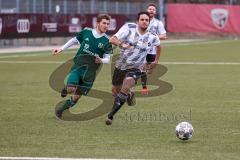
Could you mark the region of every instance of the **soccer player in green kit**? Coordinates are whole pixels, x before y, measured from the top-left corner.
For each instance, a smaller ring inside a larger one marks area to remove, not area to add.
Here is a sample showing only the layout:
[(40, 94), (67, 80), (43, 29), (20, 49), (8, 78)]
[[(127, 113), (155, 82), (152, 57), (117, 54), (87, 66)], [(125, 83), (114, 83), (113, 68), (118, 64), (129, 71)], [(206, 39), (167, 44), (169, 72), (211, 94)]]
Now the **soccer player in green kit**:
[(99, 67), (102, 63), (109, 63), (110, 59), (110, 54), (112, 54), (112, 50), (106, 50), (105, 47), (109, 44), (109, 37), (105, 33), (107, 32), (110, 22), (110, 16), (106, 14), (100, 14), (97, 18), (97, 23), (95, 29), (85, 28), (80, 32), (75, 37), (71, 39), (64, 45), (60, 48), (54, 48), (51, 54), (56, 55), (60, 53), (64, 50), (75, 44), (79, 44), (81, 45), (76, 54), (73, 60), (74, 63), (68, 75), (66, 85), (63, 89), (61, 95), (61, 96), (66, 98), (67, 94), (73, 94), (70, 99), (67, 100), (65, 104), (61, 106), (56, 109), (55, 114), (57, 118), (62, 119), (62, 113), (69, 108), (74, 106), (82, 95), (87, 95), (92, 86), (96, 76), (96, 72)]

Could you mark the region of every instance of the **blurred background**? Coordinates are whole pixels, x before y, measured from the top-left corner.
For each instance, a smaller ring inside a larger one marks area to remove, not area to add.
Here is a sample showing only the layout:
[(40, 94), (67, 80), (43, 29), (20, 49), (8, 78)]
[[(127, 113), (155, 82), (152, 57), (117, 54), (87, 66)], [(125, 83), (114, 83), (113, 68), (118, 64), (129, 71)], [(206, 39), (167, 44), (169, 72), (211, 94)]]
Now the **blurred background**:
[(82, 27), (94, 27), (96, 20), (96, 15), (100, 13), (109, 13), (112, 17), (110, 29), (108, 34), (114, 34), (125, 22), (134, 22), (138, 12), (146, 10), (148, 3), (155, 3), (158, 7), (158, 11), (157, 18), (162, 20), (168, 33), (169, 39), (194, 38), (210, 38), (214, 37), (227, 38), (237, 38), (240, 33), (240, 0), (153, 0), (149, 1), (143, 0), (133, 0), (129, 1), (125, 0), (44, 0), (0, 0), (0, 48), (12, 46), (28, 46), (57, 45), (62, 44), (77, 32), (81, 31)]

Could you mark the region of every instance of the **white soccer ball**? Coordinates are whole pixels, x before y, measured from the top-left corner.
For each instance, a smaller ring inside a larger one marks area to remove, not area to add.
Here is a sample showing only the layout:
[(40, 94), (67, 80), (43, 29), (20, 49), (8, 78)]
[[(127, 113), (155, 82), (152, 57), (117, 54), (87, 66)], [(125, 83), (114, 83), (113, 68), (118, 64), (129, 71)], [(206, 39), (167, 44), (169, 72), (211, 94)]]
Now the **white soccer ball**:
[(182, 140), (186, 140), (190, 139), (193, 135), (194, 130), (192, 125), (188, 122), (182, 122), (180, 123), (176, 126), (176, 130), (175, 128), (177, 138), (181, 139)]

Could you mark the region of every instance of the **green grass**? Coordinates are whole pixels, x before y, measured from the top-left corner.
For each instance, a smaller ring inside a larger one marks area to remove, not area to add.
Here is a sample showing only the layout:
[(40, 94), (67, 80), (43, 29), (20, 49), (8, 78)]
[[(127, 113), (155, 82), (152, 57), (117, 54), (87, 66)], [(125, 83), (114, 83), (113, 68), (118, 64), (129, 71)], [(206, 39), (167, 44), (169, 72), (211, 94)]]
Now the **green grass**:
[[(23, 57), (1, 57), (6, 55), (0, 55), (0, 84), (1, 88), (0, 95), (0, 156), (68, 157), (95, 158), (130, 158), (180, 160), (187, 159), (201, 160), (206, 159), (220, 160), (231, 159), (239, 159), (240, 155), (240, 107), (239, 97), (240, 93), (240, 65), (181, 65), (165, 64), (169, 71), (159, 79), (173, 84), (173, 90), (166, 94), (155, 97), (137, 98), (137, 105), (133, 107), (124, 106), (117, 115), (112, 126), (108, 126), (104, 124), (105, 115), (89, 121), (80, 122), (72, 121), (60, 121), (55, 119), (54, 110), (56, 103), (61, 100), (59, 94), (50, 88), (48, 83), (49, 75), (61, 64), (19, 63), (13, 61), (65, 61), (73, 56), (74, 50), (60, 56), (54, 57), (45, 52), (35, 56), (27, 54)], [(162, 62), (239, 62), (240, 41), (224, 41), (220, 43), (177, 45), (165, 45), (161, 58)], [(177, 123), (184, 120), (190, 121), (194, 127), (195, 133), (191, 140), (184, 142), (179, 140), (175, 137), (174, 130)], [(111, 92), (111, 86), (110, 65), (106, 65), (100, 73), (94, 86), (95, 89)], [(73, 110), (73, 112), (84, 112), (92, 109), (100, 103), (100, 99), (84, 97)], [(161, 113), (166, 115), (158, 120), (148, 119), (143, 115)], [(1, 61), (12, 61), (12, 63), (5, 63)], [(137, 118), (137, 113), (143, 117)], [(21, 54), (10, 54), (13, 56)]]

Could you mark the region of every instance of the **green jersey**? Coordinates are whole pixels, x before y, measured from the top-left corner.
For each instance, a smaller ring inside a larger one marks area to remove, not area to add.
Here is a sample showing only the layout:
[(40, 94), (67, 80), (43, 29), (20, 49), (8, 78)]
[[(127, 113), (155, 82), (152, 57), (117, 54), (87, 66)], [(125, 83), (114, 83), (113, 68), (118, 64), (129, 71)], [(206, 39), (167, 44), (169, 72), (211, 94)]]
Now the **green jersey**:
[[(102, 65), (98, 63), (95, 63), (96, 56), (99, 56), (100, 58), (104, 58), (103, 55), (106, 54), (111, 54), (112, 51), (107, 51), (105, 46), (111, 45), (109, 42), (109, 37), (105, 34), (100, 34), (94, 29), (86, 28), (79, 32), (76, 36), (76, 38), (79, 42), (81, 44), (73, 60), (75, 62), (74, 63), (68, 76), (67, 84), (70, 85), (80, 85), (80, 87), (84, 87), (80, 90), (82, 91), (86, 89), (86, 87), (88, 91), (92, 86), (98, 72), (100, 68), (98, 68)], [(84, 93), (85, 94), (88, 92)]]
[(78, 40), (81, 45), (75, 57), (84, 54), (96, 56), (98, 56), (102, 59), (104, 54), (110, 54), (104, 50), (104, 46), (109, 43), (109, 37), (105, 34), (101, 34), (101, 35), (97, 33), (95, 29), (88, 28), (86, 27), (80, 32), (76, 35), (77, 40)]

